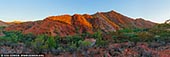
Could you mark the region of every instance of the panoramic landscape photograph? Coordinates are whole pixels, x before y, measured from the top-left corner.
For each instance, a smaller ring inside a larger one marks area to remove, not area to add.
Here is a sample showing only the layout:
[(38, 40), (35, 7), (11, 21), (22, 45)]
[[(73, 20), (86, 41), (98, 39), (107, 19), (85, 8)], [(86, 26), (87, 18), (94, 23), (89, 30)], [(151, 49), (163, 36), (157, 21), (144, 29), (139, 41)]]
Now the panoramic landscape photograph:
[(96, 0), (0, 0), (0, 57), (170, 57), (170, 0), (102, 0), (104, 1)]

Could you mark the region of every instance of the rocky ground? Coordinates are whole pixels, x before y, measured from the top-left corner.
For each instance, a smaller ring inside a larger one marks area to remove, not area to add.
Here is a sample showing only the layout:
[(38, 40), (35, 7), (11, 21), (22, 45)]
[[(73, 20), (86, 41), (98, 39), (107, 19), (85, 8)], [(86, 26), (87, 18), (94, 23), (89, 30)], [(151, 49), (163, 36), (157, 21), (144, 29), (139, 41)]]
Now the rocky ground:
[[(164, 43), (150, 42), (152, 43), (140, 42), (136, 43), (136, 44), (132, 42), (126, 42), (122, 43), (118, 43), (110, 44), (108, 46), (104, 47), (95, 47), (89, 48), (88, 47), (87, 52), (84, 50), (80, 50), (76, 52), (70, 53), (72, 52), (62, 52), (58, 54), (52, 53), (50, 52), (45, 55), (47, 57), (75, 57), (73, 56), (80, 57), (85, 57), (83, 56), (92, 57), (169, 57), (170, 55), (170, 43)], [(0, 46), (0, 54), (6, 54), (13, 53), (17, 54), (26, 53), (33, 53), (32, 49), (28, 48), (27, 48), (21, 43), (19, 44), (14, 46), (10, 46), (6, 45), (7, 46)]]

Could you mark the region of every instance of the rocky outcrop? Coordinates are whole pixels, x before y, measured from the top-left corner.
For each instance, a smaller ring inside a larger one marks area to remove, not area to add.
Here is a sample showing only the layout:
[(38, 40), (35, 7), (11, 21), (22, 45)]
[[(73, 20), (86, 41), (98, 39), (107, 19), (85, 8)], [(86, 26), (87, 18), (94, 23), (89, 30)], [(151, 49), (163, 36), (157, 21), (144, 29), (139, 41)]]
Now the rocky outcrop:
[(156, 23), (151, 22), (140, 18), (141, 19), (135, 19), (127, 17), (118, 13), (114, 11), (109, 11), (111, 12), (99, 12), (95, 14), (91, 15), (86, 14), (80, 15), (82, 14), (74, 14), (73, 16), (69, 15), (52, 16), (48, 17), (43, 20), (31, 22), (25, 22), (9, 26), (10, 27), (5, 28), (5, 30), (9, 31), (13, 30), (22, 31), (24, 33), (32, 33), (37, 35), (41, 34), (45, 34), (54, 36), (58, 35), (62, 36), (73, 35), (78, 33), (80, 34), (86, 32), (92, 33), (97, 31), (100, 30), (105, 33), (105, 32), (114, 31), (125, 28), (149, 28), (155, 25)]

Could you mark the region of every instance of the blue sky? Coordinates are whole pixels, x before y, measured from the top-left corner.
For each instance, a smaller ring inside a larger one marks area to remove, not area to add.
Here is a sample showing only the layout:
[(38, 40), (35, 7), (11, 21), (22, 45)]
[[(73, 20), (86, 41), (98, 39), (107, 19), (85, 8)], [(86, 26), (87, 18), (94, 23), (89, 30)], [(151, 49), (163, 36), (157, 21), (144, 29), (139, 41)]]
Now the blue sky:
[(109, 11), (114, 10), (124, 15), (128, 16), (132, 18), (144, 18), (144, 19), (152, 21), (161, 23), (168, 19), (170, 19), (170, 0), (101, 0), (103, 1), (97, 0), (0, 0), (0, 20), (7, 21), (7, 22), (17, 20), (24, 21), (28, 21), (41, 20), (45, 18), (45, 17), (57, 15), (68, 14), (72, 14), (70, 15), (77, 13), (82, 14), (86, 13), (93, 14), (97, 12), (105, 12)]

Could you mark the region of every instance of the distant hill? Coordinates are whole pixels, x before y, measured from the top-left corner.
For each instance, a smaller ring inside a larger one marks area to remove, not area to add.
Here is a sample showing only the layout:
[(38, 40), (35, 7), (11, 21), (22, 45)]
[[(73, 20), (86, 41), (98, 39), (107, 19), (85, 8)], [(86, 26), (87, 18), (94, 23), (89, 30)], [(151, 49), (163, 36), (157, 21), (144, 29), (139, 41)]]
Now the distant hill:
[(168, 20), (167, 20), (164, 22), (170, 24), (170, 19)]
[(156, 23), (144, 20), (145, 19), (140, 18), (136, 19), (130, 18), (114, 11), (113, 10), (109, 12), (99, 12), (92, 15), (86, 14), (75, 14), (71, 16), (72, 15), (68, 15), (52, 16), (48, 17), (43, 20), (36, 21), (32, 22), (25, 22), (18, 24), (8, 26), (10, 27), (5, 28), (5, 30), (10, 31), (16, 30), (18, 31), (22, 31), (24, 33), (32, 33), (37, 35), (40, 34), (46, 34), (54, 36), (58, 35), (62, 36), (73, 35), (78, 33), (82, 34), (81, 33), (87, 32), (92, 33), (97, 31), (100, 30), (105, 33), (105, 32), (114, 31), (126, 28), (150, 28), (157, 24)]
[(8, 24), (6, 22), (0, 21), (0, 26), (8, 26)]

